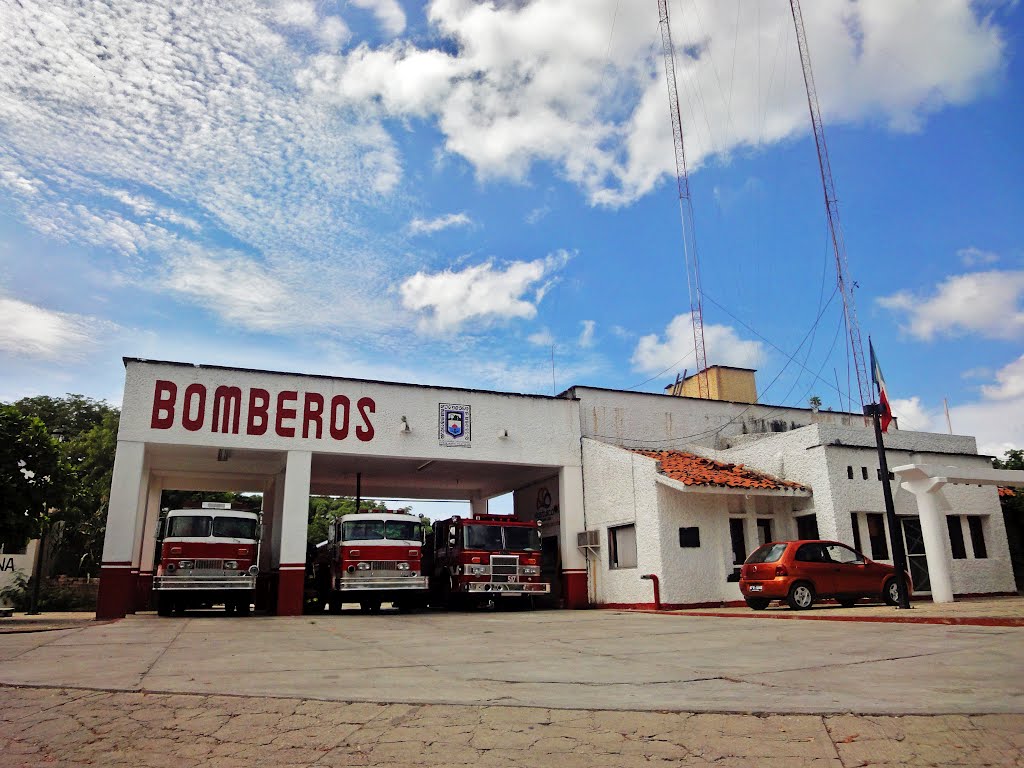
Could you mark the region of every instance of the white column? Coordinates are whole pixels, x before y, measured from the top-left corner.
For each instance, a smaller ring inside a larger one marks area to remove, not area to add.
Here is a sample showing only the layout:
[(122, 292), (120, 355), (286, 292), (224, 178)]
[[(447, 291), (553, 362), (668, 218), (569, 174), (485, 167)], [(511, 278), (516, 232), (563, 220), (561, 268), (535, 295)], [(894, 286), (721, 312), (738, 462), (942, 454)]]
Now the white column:
[(138, 565), (140, 574), (152, 575), (154, 568), (154, 562), (156, 539), (156, 529), (160, 514), (160, 505), (163, 487), (160, 479), (151, 477), (149, 482), (145, 508), (144, 523), (142, 529), (142, 538), (139, 544), (139, 556)]
[(577, 546), (577, 533), (584, 530), (583, 470), (581, 466), (565, 466), (559, 470), (559, 509), (560, 531), (559, 539), (562, 568), (563, 593), (565, 597), (565, 605), (569, 608), (582, 608), (588, 604), (587, 564), (586, 557)]
[(145, 482), (147, 471), (144, 443), (118, 440), (113, 469), (100, 575), (101, 579), (97, 608), (97, 619), (121, 618), (134, 609), (136, 585), (132, 570), (137, 554), (137, 538), (141, 532), (141, 508), (144, 504)]
[(474, 517), (487, 514), (488, 508), (487, 499), (475, 497), (470, 500), (470, 507), (471, 515)]
[(272, 485), (272, 512), (271, 521), (270, 564), (272, 568), (277, 568), (281, 562), (282, 523), (283, 505), (286, 473), (282, 472), (274, 478)]
[(906, 480), (901, 483), (902, 487), (915, 495), (922, 531), (933, 601), (937, 603), (954, 602), (951, 574), (951, 550), (945, 518), (945, 512), (951, 508), (942, 491), (946, 480), (929, 477)]
[(300, 564), (304, 567), (305, 562), (311, 473), (311, 451), (288, 451), (280, 520), (280, 567)]

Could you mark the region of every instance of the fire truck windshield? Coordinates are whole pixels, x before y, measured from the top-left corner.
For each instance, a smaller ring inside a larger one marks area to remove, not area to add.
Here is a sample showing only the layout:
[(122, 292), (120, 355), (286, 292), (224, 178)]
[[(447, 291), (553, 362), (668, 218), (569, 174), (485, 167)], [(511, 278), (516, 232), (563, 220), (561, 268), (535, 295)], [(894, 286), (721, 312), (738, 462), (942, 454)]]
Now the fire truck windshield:
[(403, 520), (359, 520), (359, 521), (343, 521), (342, 538), (346, 541), (369, 541), (386, 539), (391, 540), (421, 541), (421, 523), (416, 520), (407, 521)]
[(537, 530), (532, 528), (475, 524), (465, 524), (464, 529), (464, 546), (468, 549), (475, 549), (487, 551), (540, 551), (540, 538)]
[(176, 516), (168, 518), (167, 537), (206, 537), (210, 535), (212, 524), (212, 516)]
[(256, 520), (250, 518), (216, 517), (213, 522), (213, 536), (218, 537), (244, 539), (257, 539), (257, 524)]

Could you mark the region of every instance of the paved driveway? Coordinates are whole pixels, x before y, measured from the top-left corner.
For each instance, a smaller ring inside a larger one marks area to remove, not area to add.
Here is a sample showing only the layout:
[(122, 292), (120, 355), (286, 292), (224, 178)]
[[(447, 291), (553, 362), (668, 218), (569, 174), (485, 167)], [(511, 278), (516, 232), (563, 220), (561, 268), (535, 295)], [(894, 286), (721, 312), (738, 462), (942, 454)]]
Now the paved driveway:
[(65, 631), (0, 636), (0, 683), (93, 688), (109, 690), (289, 697), (341, 701), (509, 705), (564, 709), (647, 710), (698, 712), (932, 714), (949, 713), (1024, 713), (1024, 628), (805, 622), (661, 615), (604, 611), (491, 613), (228, 618), (211, 614), (177, 618), (137, 615), (118, 622)]

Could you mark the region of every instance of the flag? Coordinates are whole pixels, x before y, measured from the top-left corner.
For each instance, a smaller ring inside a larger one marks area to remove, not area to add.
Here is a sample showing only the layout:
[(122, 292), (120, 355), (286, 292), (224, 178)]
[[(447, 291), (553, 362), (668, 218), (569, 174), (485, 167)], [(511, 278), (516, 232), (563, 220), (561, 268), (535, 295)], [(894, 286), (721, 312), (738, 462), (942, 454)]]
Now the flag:
[(873, 345), (869, 338), (869, 347), (870, 353), (873, 383), (877, 386), (879, 393), (879, 399), (878, 414), (881, 431), (886, 432), (889, 425), (893, 420), (892, 412), (883, 375), (873, 348)]

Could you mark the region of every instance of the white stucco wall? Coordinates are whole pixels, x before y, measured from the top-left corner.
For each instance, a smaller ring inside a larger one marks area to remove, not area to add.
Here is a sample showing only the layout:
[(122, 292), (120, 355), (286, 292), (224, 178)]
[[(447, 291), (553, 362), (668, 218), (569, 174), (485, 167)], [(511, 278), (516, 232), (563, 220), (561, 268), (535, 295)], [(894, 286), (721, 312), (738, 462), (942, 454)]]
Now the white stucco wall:
[[(21, 572), (27, 580), (32, 577), (35, 565), (35, 559), (38, 543), (38, 539), (32, 539), (27, 544), (25, 554), (0, 554), (0, 591), (14, 584), (16, 573)], [(7, 608), (12, 607), (9, 601), (0, 600), (0, 607)]]

